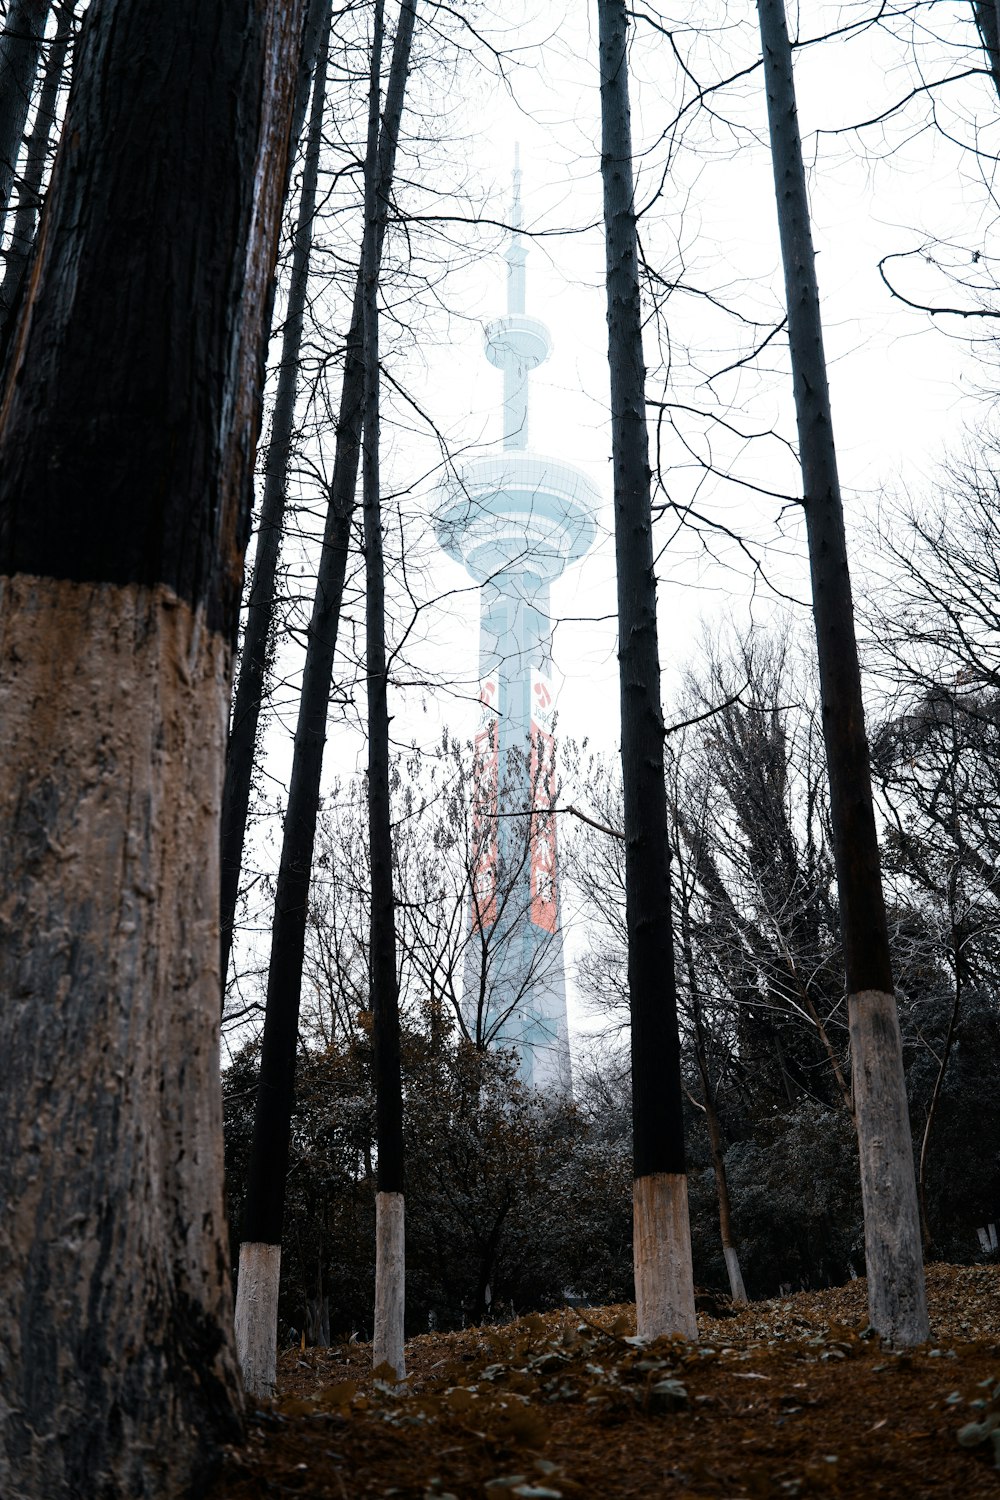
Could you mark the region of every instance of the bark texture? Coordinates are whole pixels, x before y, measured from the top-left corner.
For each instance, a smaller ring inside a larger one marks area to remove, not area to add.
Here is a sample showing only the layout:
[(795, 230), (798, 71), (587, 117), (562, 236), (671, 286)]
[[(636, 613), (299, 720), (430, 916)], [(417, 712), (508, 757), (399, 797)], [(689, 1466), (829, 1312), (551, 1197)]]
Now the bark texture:
[[(669, 832), (663, 761), (664, 724), (662, 718), (640, 296), (626, 56), (626, 9), (624, 0), (599, 0), (600, 83), (602, 112), (602, 173), (604, 193), (621, 696), (621, 734), (626, 855), (626, 913), (631, 1030), (634, 1174), (637, 1182), (682, 1179), (686, 1170), (671, 910)], [(681, 1261), (670, 1283), (682, 1300), (668, 1318), (678, 1327), (695, 1325), (689, 1230), (685, 1219), (672, 1246)], [(654, 1253), (653, 1241), (640, 1236), (640, 1219), (636, 1217), (636, 1277), (646, 1283), (641, 1258)], [(650, 1275), (659, 1286), (659, 1273), (651, 1264)]]
[(218, 827), (229, 676), (259, 417), (263, 345), (280, 217), (303, 0), (93, 0), (86, 15), (63, 132), (31, 270), (0, 387), (0, 735), (0, 1044), (14, 1065), (0, 1097), (0, 1493), (36, 1500), (179, 1498), (206, 1484), (221, 1443), (238, 1436), (240, 1403), (222, 1205), (218, 1017)]
[(274, 1394), (276, 1379), (276, 1343), (271, 1331), (277, 1324), (281, 1250), (279, 1245), (244, 1242), (240, 1247), (235, 1320), (236, 1347), (246, 1392), (258, 1399), (270, 1399)]
[(253, 764), (274, 611), (274, 592), (283, 529), (316, 200), (325, 98), (331, 14), (329, 0), (322, 0), (325, 11), (316, 48), (316, 63), (310, 123), (294, 238), (288, 301), (281, 345), (281, 359), (265, 465), (265, 478), (247, 617), (231, 718), (222, 809), (221, 844), (220, 975), (224, 987), (227, 980), (252, 781)]
[(901, 1042), (894, 995), (871, 991), (849, 996), (849, 1020), (852, 1049), (854, 1096), (858, 1122), (863, 1202), (865, 1206), (865, 1248), (869, 1293), (869, 1313), (873, 1327), (892, 1343), (905, 1346), (921, 1343), (929, 1337), (919, 1219), (915, 1196), (900, 1179), (898, 1161), (907, 1156), (912, 1167), (912, 1145), (905, 1091), (898, 1089), (898, 1071)]
[(698, 1340), (690, 1250), (687, 1174), (658, 1173), (636, 1178), (633, 1184), (634, 1246), (634, 1268), (638, 1336), (649, 1339), (678, 1335), (690, 1340)]
[(38, 1500), (89, 1495), (179, 1496), (210, 1452), (220, 1436), (237, 1437), (238, 1379), (226, 1330), (232, 1320), (222, 1196), (221, 1096), (219, 1086), (215, 875), (220, 775), (228, 691), (228, 648), (203, 617), (169, 591), (23, 577), (0, 579), (0, 827), (0, 1050), (7, 1079), (0, 1114), (0, 1493)]
[(50, 7), (49, 0), (11, 0), (0, 40), (0, 232), (2, 232), (9, 204), (44, 38), (45, 27)]
[(235, 639), (263, 379), (264, 346), (284, 184), (304, 0), (172, 0), (168, 8), (157, 0), (94, 0), (78, 40), (71, 96), (30, 278), (7, 358), (0, 401), (3, 506), (0, 510), (0, 572), (169, 586), (181, 599), (206, 605), (208, 626)]
[(376, 1279), (373, 1354), (373, 1364), (376, 1369), (385, 1362), (394, 1370), (397, 1380), (405, 1378), (404, 1314), (405, 1310), (405, 1222), (404, 1197), (402, 1193), (379, 1191), (376, 1196)]
[[(873, 1245), (868, 1286), (872, 1326), (891, 1342), (919, 1342), (928, 1336), (920, 1245), (916, 1187), (898, 1024), (886, 1028), (883, 1002), (871, 1002), (872, 994), (891, 998), (893, 986), (850, 581), (809, 211), (783, 0), (758, 0), (777, 210), (785, 280), (789, 338), (800, 452), (835, 857), (846, 967), (855, 1084), (872, 1067), (886, 1093), (884, 1107), (899, 1123), (899, 1129), (876, 1143), (868, 1135), (877, 1122), (856, 1104), (866, 1238)], [(865, 1165), (875, 1154), (882, 1165), (875, 1175)], [(914, 1243), (900, 1239), (912, 1221)], [(892, 1320), (893, 1308), (906, 1315), (902, 1325)]]

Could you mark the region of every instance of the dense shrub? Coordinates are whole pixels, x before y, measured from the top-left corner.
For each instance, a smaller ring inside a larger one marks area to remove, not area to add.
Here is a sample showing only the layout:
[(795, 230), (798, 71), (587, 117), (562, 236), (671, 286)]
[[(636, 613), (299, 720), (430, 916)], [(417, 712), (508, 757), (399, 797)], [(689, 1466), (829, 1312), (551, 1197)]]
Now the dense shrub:
[[(591, 1121), (570, 1102), (550, 1103), (520, 1085), (511, 1056), (449, 1045), (430, 1049), (419, 1036), (409, 1035), (403, 1048), (407, 1142), (407, 1327), (410, 1334), (495, 1316), (558, 1305), (573, 1292), (608, 1301), (631, 1296), (631, 1173), (627, 1150), (605, 1139)], [(369, 1334), (374, 1292), (374, 1131), (368, 1034), (363, 1029), (345, 1046), (300, 1052), (283, 1240), (280, 1314), (285, 1325), (320, 1340), (337, 1333)], [(256, 1056), (248, 1049), (225, 1075), (227, 1178), (234, 1268), (252, 1125)]]
[[(577, 1103), (546, 1101), (520, 1084), (513, 1057), (408, 1032), (403, 1037), (407, 1146), (407, 1325), (409, 1334), (559, 1305), (571, 1293), (599, 1303), (632, 1299), (631, 1150), (627, 1077), (582, 1079)], [(369, 1033), (364, 1024), (339, 1046), (300, 1051), (288, 1181), (280, 1310), (284, 1324), (316, 1340), (353, 1331), (369, 1336), (374, 1295), (374, 1122)], [(846, 1111), (802, 1099), (788, 1110), (732, 1117), (740, 1136), (726, 1151), (733, 1226), (747, 1290), (752, 1297), (776, 1295), (782, 1286), (818, 1288), (864, 1273), (863, 1228), (854, 1129)], [(929, 1154), (928, 1205), (935, 1257), (966, 1261), (982, 1258), (975, 1229), (1000, 1218), (1000, 1096), (993, 1087), (1000, 1028), (990, 1005), (970, 994), (945, 1080)], [(702, 1114), (689, 1107), (687, 1121), (692, 1248), (697, 1286), (726, 1292), (728, 1280), (720, 1245), (717, 1196)], [(226, 1074), (226, 1159), (234, 1268), (251, 1133), (257, 1058), (248, 1048)], [(928, 1048), (906, 1047), (916, 1147), (935, 1074)]]

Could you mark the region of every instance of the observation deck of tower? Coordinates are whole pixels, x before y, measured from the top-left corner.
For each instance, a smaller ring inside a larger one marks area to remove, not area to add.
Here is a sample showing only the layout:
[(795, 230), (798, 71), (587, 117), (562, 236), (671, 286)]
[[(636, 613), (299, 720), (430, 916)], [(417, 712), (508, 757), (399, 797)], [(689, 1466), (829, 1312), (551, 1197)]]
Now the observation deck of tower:
[(592, 546), (601, 493), (577, 467), (529, 448), (529, 375), (550, 356), (551, 340), (545, 324), (525, 312), (527, 248), (521, 236), (520, 165), (515, 149), (512, 234), (507, 251), (507, 313), (485, 327), (485, 357), (503, 373), (503, 437), (501, 450), (464, 462), (442, 486), (434, 523), (439, 543), (480, 585), (480, 721), (476, 736), (470, 941), (465, 964), (463, 1014), (470, 1035), (517, 1050), (522, 1081), (543, 1091), (571, 1092), (571, 1080), (555, 820), (556, 755), (553, 727), (551, 584)]

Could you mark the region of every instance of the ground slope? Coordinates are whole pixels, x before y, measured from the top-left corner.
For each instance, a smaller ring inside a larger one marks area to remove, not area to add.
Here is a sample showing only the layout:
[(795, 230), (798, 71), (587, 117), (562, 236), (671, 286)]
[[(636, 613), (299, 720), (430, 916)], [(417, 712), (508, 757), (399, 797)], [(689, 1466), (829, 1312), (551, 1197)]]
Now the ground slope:
[(632, 1340), (635, 1309), (629, 1306), (528, 1316), (508, 1325), (416, 1338), (407, 1347), (410, 1375), (402, 1387), (371, 1377), (366, 1344), (295, 1352), (282, 1356), (277, 1403), (252, 1413), (248, 1448), (232, 1453), (211, 1500), (249, 1500), (272, 1495), (335, 1498), (397, 1496), (404, 1500), (582, 1500), (591, 1497), (907, 1497), (998, 1497), (1000, 1484), (991, 1437), (969, 1445), (1000, 1401), (1000, 1268), (931, 1266), (927, 1274), (933, 1340), (916, 1351), (896, 1354), (866, 1334), (865, 1282), (753, 1304), (736, 1315), (711, 1302), (699, 1316), (700, 1344), (663, 1340), (642, 1347)]

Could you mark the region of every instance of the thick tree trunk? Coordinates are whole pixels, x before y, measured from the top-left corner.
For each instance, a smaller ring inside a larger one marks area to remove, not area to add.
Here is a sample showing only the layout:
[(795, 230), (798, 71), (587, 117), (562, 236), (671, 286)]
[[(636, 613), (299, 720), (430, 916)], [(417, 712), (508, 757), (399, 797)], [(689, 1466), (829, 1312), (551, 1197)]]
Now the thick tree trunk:
[(899, 1344), (919, 1343), (929, 1337), (913, 1156), (881, 878), (850, 581), (805, 180), (783, 0), (758, 0), (780, 238), (785, 278), (790, 348), (800, 449), (836, 865), (846, 962), (854, 1099), (859, 1141), (871, 1323), (884, 1338)]
[(405, 1293), (405, 1203), (403, 1193), (379, 1190), (376, 1195), (376, 1262), (373, 1355), (374, 1370), (386, 1364), (399, 1380), (406, 1378), (404, 1333)]
[(27, 145), (25, 165), (18, 191), (17, 207), (10, 238), (5, 251), (6, 264), (0, 291), (0, 366), (7, 340), (9, 322), (13, 316), (34, 239), (41, 202), (42, 187), (55, 119), (59, 87), (64, 77), (76, 6), (75, 0), (68, 0), (58, 8), (56, 29), (45, 66), (36, 113)]
[(223, 1201), (218, 1041), (217, 833), (229, 675), (259, 416), (265, 318), (278, 234), (301, 3), (234, 4), (229, 0), (95, 0), (89, 10), (31, 279), (0, 392), (0, 886), (0, 1044), (9, 1083), (0, 1094), (0, 1493), (41, 1499), (183, 1496), (205, 1483), (222, 1442), (239, 1434), (240, 1394), (232, 1338)]
[(693, 1280), (689, 1252), (690, 1238), (686, 1172), (674, 1173), (646, 1172), (635, 1176), (633, 1184), (633, 1258), (638, 1334), (650, 1340), (665, 1334), (697, 1339), (697, 1326), (693, 1306)]
[[(227, 980), (251, 789), (254, 758), (274, 608), (274, 592), (283, 529), (298, 380), (298, 370), (306, 304), (326, 91), (327, 62), (332, 11), (329, 0), (311, 0), (310, 14), (321, 11), (310, 124), (294, 239), (287, 309), (282, 338), (280, 366), (265, 467), (265, 479), (244, 636), (231, 718), (221, 819), (221, 845), (220, 974), (224, 990)], [(309, 71), (304, 67), (299, 87), (308, 93)]]
[(244, 1242), (240, 1246), (238, 1276), (240, 1291), (235, 1317), (235, 1336), (245, 1386), (248, 1392), (259, 1395), (273, 1393), (276, 1379), (276, 1341), (267, 1331), (277, 1326), (281, 1250), (280, 1245)]
[(179, 599), (171, 589), (86, 583), (19, 574), (0, 580), (0, 715), (3, 725), (0, 821), (21, 836), (0, 841), (0, 989), (5, 997), (2, 1036), (12, 1087), (0, 1123), (3, 1202), (0, 1360), (7, 1402), (0, 1452), (0, 1491), (25, 1497), (121, 1494), (173, 1495), (186, 1486), (214, 1441), (237, 1436), (238, 1385), (227, 1331), (231, 1315), (225, 1253), (213, 898), (218, 791), (225, 732), (228, 644), (205, 626), (204, 608)]
[(11, 0), (0, 41), (0, 234), (4, 228), (43, 43), (46, 24), (50, 8), (50, 0)]
[[(294, 1081), (307, 906), (326, 730), (326, 721), (357, 477), (363, 413), (365, 368), (362, 346), (362, 286), (360, 277), (348, 343), (331, 492), (308, 640), (275, 901), (264, 1030), (242, 1241), (280, 1247)], [(403, 0), (399, 14), (379, 141), (379, 177), (388, 196), (402, 112), (415, 13), (415, 0)], [(248, 1389), (261, 1397), (271, 1392), (251, 1384), (244, 1364)], [(262, 1335), (276, 1345), (276, 1325)], [(244, 1289), (237, 1287), (237, 1308)]]
[(697, 1337), (688, 1217), (679, 1047), (671, 917), (668, 825), (663, 756), (664, 729), (661, 706), (645, 389), (626, 57), (626, 8), (624, 0), (599, 0), (602, 142), (618, 594), (622, 756), (626, 853), (626, 910), (631, 1027), (634, 1156), (634, 1248), (639, 1334), (652, 1337), (673, 1333)]

